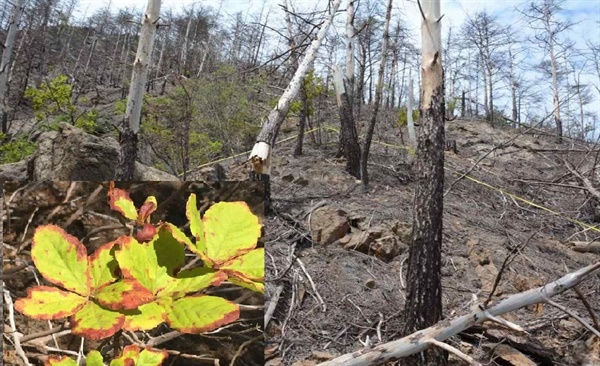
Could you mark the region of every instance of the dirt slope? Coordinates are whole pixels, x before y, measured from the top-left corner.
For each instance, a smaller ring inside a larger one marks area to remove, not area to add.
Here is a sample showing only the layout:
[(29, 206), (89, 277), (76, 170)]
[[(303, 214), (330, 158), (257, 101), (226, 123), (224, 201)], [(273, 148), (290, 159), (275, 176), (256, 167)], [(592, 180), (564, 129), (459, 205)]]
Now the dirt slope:
[[(362, 186), (344, 171), (344, 160), (334, 159), (337, 137), (330, 134), (320, 148), (307, 141), (303, 157), (291, 158), (294, 142), (288, 142), (278, 147), (274, 164), (272, 187), (276, 215), (266, 221), (268, 298), (272, 298), (279, 287), (281, 292), (274, 315), (267, 329), (267, 354), (272, 365), (289, 365), (300, 360), (321, 361), (325, 358), (361, 349), (366, 341), (372, 345), (399, 338), (402, 331), (402, 311), (404, 304), (404, 282), (401, 278), (408, 254), (406, 228), (409, 233), (415, 184), (405, 150), (375, 143), (370, 166), (372, 185), (369, 193), (363, 192)], [(465, 314), (473, 293), (481, 303), (488, 297), (498, 271), (511, 251), (524, 245), (504, 273), (492, 302), (553, 280), (570, 271), (597, 261), (599, 255), (572, 251), (568, 242), (592, 240), (598, 233), (511, 197), (511, 193), (564, 215), (593, 225), (594, 211), (584, 191), (562, 187), (532, 184), (528, 180), (576, 184), (561, 161), (562, 157), (578, 165), (589, 146), (571, 140), (556, 146), (552, 137), (539, 131), (519, 135), (525, 130), (495, 129), (484, 122), (459, 120), (448, 123), (447, 138), (457, 140), (458, 154), (446, 153), (446, 190), (459, 175), (455, 171), (465, 172), (483, 156), (506, 141), (515, 140), (490, 153), (468, 176), (502, 189), (504, 193), (466, 179), (453, 185), (444, 201), (443, 286), (444, 313), (448, 317)], [(530, 336), (508, 331), (491, 324), (465, 335), (451, 339), (450, 343), (486, 364), (581, 365), (599, 349), (598, 341), (585, 343), (591, 336), (580, 324), (549, 305), (515, 311), (506, 318), (530, 330)], [(371, 235), (379, 246), (395, 245), (397, 256), (376, 256), (343, 248)], [(579, 286), (596, 313), (600, 312), (600, 277), (596, 277)], [(348, 225), (334, 239), (344, 238), (327, 245), (313, 242), (316, 231), (337, 225), (345, 220)], [(590, 321), (590, 314), (572, 291), (554, 299)], [(380, 128), (376, 136), (379, 142), (402, 144), (394, 128)], [(569, 148), (583, 151), (565, 153)], [(290, 264), (295, 255), (301, 260)], [(509, 345), (497, 347), (500, 342)]]

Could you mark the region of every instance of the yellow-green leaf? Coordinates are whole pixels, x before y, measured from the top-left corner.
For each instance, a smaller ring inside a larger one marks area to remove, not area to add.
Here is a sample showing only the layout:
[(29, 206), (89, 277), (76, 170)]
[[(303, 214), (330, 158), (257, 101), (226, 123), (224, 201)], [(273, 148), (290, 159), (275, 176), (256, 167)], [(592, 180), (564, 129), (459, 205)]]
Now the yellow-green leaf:
[(173, 238), (183, 245), (187, 246), (189, 250), (195, 253), (204, 261), (207, 266), (211, 264), (207, 257), (205, 253), (200, 250), (181, 230), (174, 225), (170, 223), (163, 223), (160, 228), (168, 231), (172, 234)]
[(253, 281), (264, 281), (264, 248), (258, 248), (225, 263), (220, 269), (226, 271), (231, 276), (232, 276)]
[(261, 226), (259, 222), (258, 217), (253, 214), (245, 202), (219, 202), (208, 209), (203, 218), (204, 234), (206, 241), (206, 255), (213, 262), (215, 267), (217, 267), (233, 258), (241, 255), (250, 251), (256, 247), (257, 241), (260, 236)]
[(49, 356), (49, 357), (45, 363), (46, 366), (78, 366), (77, 362), (66, 356)]
[(103, 358), (100, 352), (96, 350), (91, 350), (88, 354), (86, 358), (86, 366), (104, 366), (103, 359)]
[(184, 333), (196, 334), (213, 330), (219, 327), (232, 322), (239, 318), (239, 305), (219, 297), (202, 295), (185, 297), (174, 301), (167, 313), (167, 321), (171, 327)]
[(79, 335), (92, 340), (100, 340), (114, 335), (122, 326), (126, 317), (121, 313), (113, 311), (103, 308), (94, 302), (90, 301), (80, 310), (71, 317), (70, 321), (73, 334)]
[(197, 200), (195, 194), (191, 194), (188, 199), (186, 206), (186, 215), (189, 221), (190, 225), (190, 230), (196, 239), (194, 249), (190, 249), (195, 252), (206, 253), (206, 240), (205, 240), (203, 224), (199, 211), (197, 207)]
[(110, 182), (110, 186), (108, 191), (108, 195), (109, 203), (111, 209), (119, 212), (125, 217), (130, 220), (136, 220), (138, 216), (137, 210), (127, 191), (120, 189), (114, 187), (114, 182)]
[(176, 279), (158, 293), (157, 296), (178, 298), (185, 295), (185, 294), (195, 292), (210, 286), (217, 286), (228, 277), (224, 272), (218, 272), (212, 269), (204, 267), (200, 267), (182, 271), (178, 273)]
[(54, 287), (43, 286), (39, 286), (28, 289), (26, 298), (21, 298), (15, 301), (15, 309), (29, 317), (36, 319), (47, 320), (61, 319), (72, 315), (84, 306), (88, 300), (86, 298), (71, 292), (66, 292)]
[(228, 280), (230, 282), (241, 287), (249, 289), (256, 292), (263, 293), (264, 293), (264, 282), (257, 282), (245, 279), (242, 279), (234, 277), (229, 277)]
[(88, 266), (88, 260), (86, 248), (83, 245), (77, 238), (67, 233), (60, 227), (53, 225), (39, 226), (35, 231), (32, 244), (31, 255), (36, 267), (44, 278), (56, 285), (84, 296), (90, 295), (90, 287), (91, 281)]
[(157, 366), (162, 365), (163, 361), (168, 357), (168, 352), (164, 350), (162, 351), (150, 349), (145, 349), (140, 353), (138, 358), (134, 366)]
[(161, 304), (159, 298), (159, 302), (152, 302), (141, 306), (134, 310), (126, 311), (125, 322), (123, 326), (124, 330), (134, 331), (143, 330), (149, 330), (154, 328), (160, 324), (166, 321), (166, 311)]
[(91, 286), (93, 291), (113, 282), (117, 279), (116, 274), (118, 268), (118, 264), (114, 256), (114, 252), (118, 244), (120, 244), (124, 237), (121, 237), (116, 240), (100, 246), (89, 258), (89, 264), (91, 279)]

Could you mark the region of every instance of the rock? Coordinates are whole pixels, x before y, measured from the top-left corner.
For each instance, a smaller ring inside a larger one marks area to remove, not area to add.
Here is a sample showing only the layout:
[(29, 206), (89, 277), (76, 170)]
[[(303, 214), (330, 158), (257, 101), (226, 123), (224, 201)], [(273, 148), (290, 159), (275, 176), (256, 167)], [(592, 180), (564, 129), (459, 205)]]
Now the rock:
[(27, 169), (28, 161), (24, 160), (19, 162), (10, 164), (0, 165), (0, 182), (9, 181), (23, 181), (28, 179), (28, 174)]
[(227, 180), (227, 175), (225, 169), (220, 164), (216, 163), (209, 166), (206, 166), (196, 171), (192, 171), (186, 176), (186, 180), (193, 181), (218, 182)]
[(519, 351), (505, 344), (498, 344), (494, 349), (494, 353), (495, 359), (499, 358), (505, 362), (507, 362), (511, 365), (518, 366), (534, 366), (538, 365)]
[[(90, 135), (71, 125), (63, 122), (59, 124), (59, 131), (42, 132), (37, 136), (38, 150), (32, 159), (31, 179), (38, 181), (47, 180), (56, 180), (105, 181), (114, 179), (115, 169), (120, 147), (117, 141), (110, 137), (101, 137)], [(136, 162), (134, 176), (134, 180), (143, 181), (175, 181), (179, 179), (172, 175)]]
[(365, 232), (357, 231), (345, 237), (338, 242), (341, 244), (345, 244), (343, 248), (350, 250), (355, 250), (370, 255), (372, 255), (386, 262), (390, 261), (409, 247), (405, 244), (400, 242), (397, 238), (395, 234), (381, 227), (374, 227)]
[(345, 211), (329, 206), (325, 206), (314, 211), (311, 218), (311, 232), (312, 238), (315, 242), (326, 245), (334, 242), (339, 239), (343, 238), (350, 230), (350, 226), (347, 219), (347, 215)]
[(393, 224), (392, 229), (393, 232), (397, 235), (401, 242), (408, 244), (410, 243), (412, 236), (412, 225), (408, 223), (401, 221), (397, 221), (397, 222)]

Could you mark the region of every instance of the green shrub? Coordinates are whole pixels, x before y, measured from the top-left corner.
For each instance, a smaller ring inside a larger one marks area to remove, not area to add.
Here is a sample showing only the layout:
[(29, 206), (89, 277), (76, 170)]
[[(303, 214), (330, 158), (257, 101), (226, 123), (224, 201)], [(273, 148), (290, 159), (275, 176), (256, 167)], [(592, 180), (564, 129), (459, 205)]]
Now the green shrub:
[[(405, 107), (401, 107), (399, 111), (398, 118), (398, 126), (402, 127), (407, 125), (407, 108)], [(413, 109), (412, 113), (413, 117), (413, 122), (417, 123), (419, 116), (419, 110), (417, 109)]]
[(22, 160), (26, 157), (32, 155), (36, 149), (36, 145), (25, 137), (21, 136), (16, 137), (9, 141), (3, 141), (7, 140), (7, 136), (1, 133), (0, 134), (0, 164), (7, 164), (17, 162)]
[(33, 87), (28, 87), (25, 92), (24, 96), (32, 101), (36, 119), (40, 122), (46, 122), (46, 127), (52, 130), (56, 130), (59, 122), (67, 122), (89, 133), (96, 133), (98, 129), (97, 122), (97, 111), (93, 109), (87, 112), (77, 107), (71, 97), (73, 86), (68, 83), (68, 77), (64, 75), (60, 75), (41, 85), (37, 88)]

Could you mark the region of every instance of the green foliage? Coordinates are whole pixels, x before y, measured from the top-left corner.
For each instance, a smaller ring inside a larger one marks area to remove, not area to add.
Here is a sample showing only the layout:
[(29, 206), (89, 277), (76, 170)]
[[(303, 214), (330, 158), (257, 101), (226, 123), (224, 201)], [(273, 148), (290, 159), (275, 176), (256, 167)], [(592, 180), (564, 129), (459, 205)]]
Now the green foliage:
[[(95, 340), (111, 337), (120, 330), (136, 331), (152, 329), (165, 322), (172, 328), (184, 333), (198, 333), (210, 331), (237, 320), (239, 316), (239, 305), (219, 297), (197, 294), (202, 290), (211, 286), (218, 286), (225, 280), (258, 292), (264, 292), (264, 248), (256, 248), (261, 229), (259, 221), (244, 202), (221, 202), (211, 206), (201, 218), (194, 193), (189, 198), (186, 208), (194, 243), (178, 227), (167, 222), (151, 223), (150, 216), (157, 208), (157, 199), (150, 195), (138, 210), (126, 191), (115, 188), (112, 181), (108, 193), (109, 208), (120, 213), (137, 229), (134, 236), (122, 236), (97, 248), (93, 254), (88, 255), (86, 247), (76, 238), (55, 225), (44, 225), (36, 228), (31, 249), (31, 257), (37, 269), (46, 281), (57, 286), (38, 286), (28, 289), (27, 297), (15, 301), (15, 309), (33, 319), (50, 320), (70, 317), (71, 333)], [(184, 269), (186, 248), (199, 256), (205, 266)]]
[[(307, 110), (307, 116), (310, 117), (314, 114), (314, 102), (317, 98), (327, 96), (328, 90), (327, 86), (319, 75), (315, 75), (314, 70), (311, 70), (306, 76), (304, 80), (304, 90), (306, 94)], [(290, 105), (289, 113), (299, 114), (303, 108), (303, 104), (301, 100), (295, 100)], [(278, 103), (278, 99), (271, 102), (273, 108)]]
[[(36, 119), (41, 122), (46, 122), (46, 128), (56, 130), (59, 122), (68, 122), (88, 133), (94, 133), (98, 132), (98, 127), (97, 120), (98, 116), (97, 111), (93, 110), (86, 112), (77, 107), (71, 97), (73, 86), (68, 83), (68, 77), (64, 75), (60, 75), (47, 82), (40, 85), (39, 88), (32, 87), (28, 87), (25, 92), (24, 96), (32, 101)], [(54, 116), (54, 121), (49, 120)]]
[[(398, 118), (398, 126), (402, 127), (407, 125), (407, 120), (408, 122), (407, 115), (407, 108), (405, 107), (401, 107), (399, 111)], [(413, 122), (417, 123), (420, 113), (418, 109), (413, 109), (412, 113), (413, 117)]]
[[(127, 365), (132, 366), (160, 366), (168, 356), (168, 352), (148, 348), (142, 349), (136, 345), (125, 346), (121, 354), (110, 362), (110, 366), (123, 366)], [(66, 356), (50, 356), (44, 365), (49, 366), (78, 366), (77, 362)], [(104, 366), (104, 361), (102, 355), (97, 350), (91, 350), (86, 357), (86, 366)]]
[(0, 164), (7, 164), (17, 162), (34, 153), (36, 149), (36, 145), (23, 136), (18, 136), (9, 141), (7, 136), (1, 133), (0, 134)]
[[(227, 67), (219, 70), (209, 79), (180, 80), (180, 86), (173, 89), (166, 95), (157, 97), (149, 96), (145, 98), (141, 128), (143, 141), (149, 144), (156, 155), (156, 162), (169, 167), (172, 172), (178, 174), (183, 171), (186, 152), (185, 146), (188, 145), (187, 154), (188, 168), (209, 162), (225, 154), (229, 154), (249, 149), (260, 129), (260, 122), (265, 110), (256, 107), (264, 97), (262, 91), (266, 84), (265, 77), (261, 75), (249, 76), (242, 83), (234, 69)], [(115, 106), (117, 111), (125, 111), (120, 104)]]

